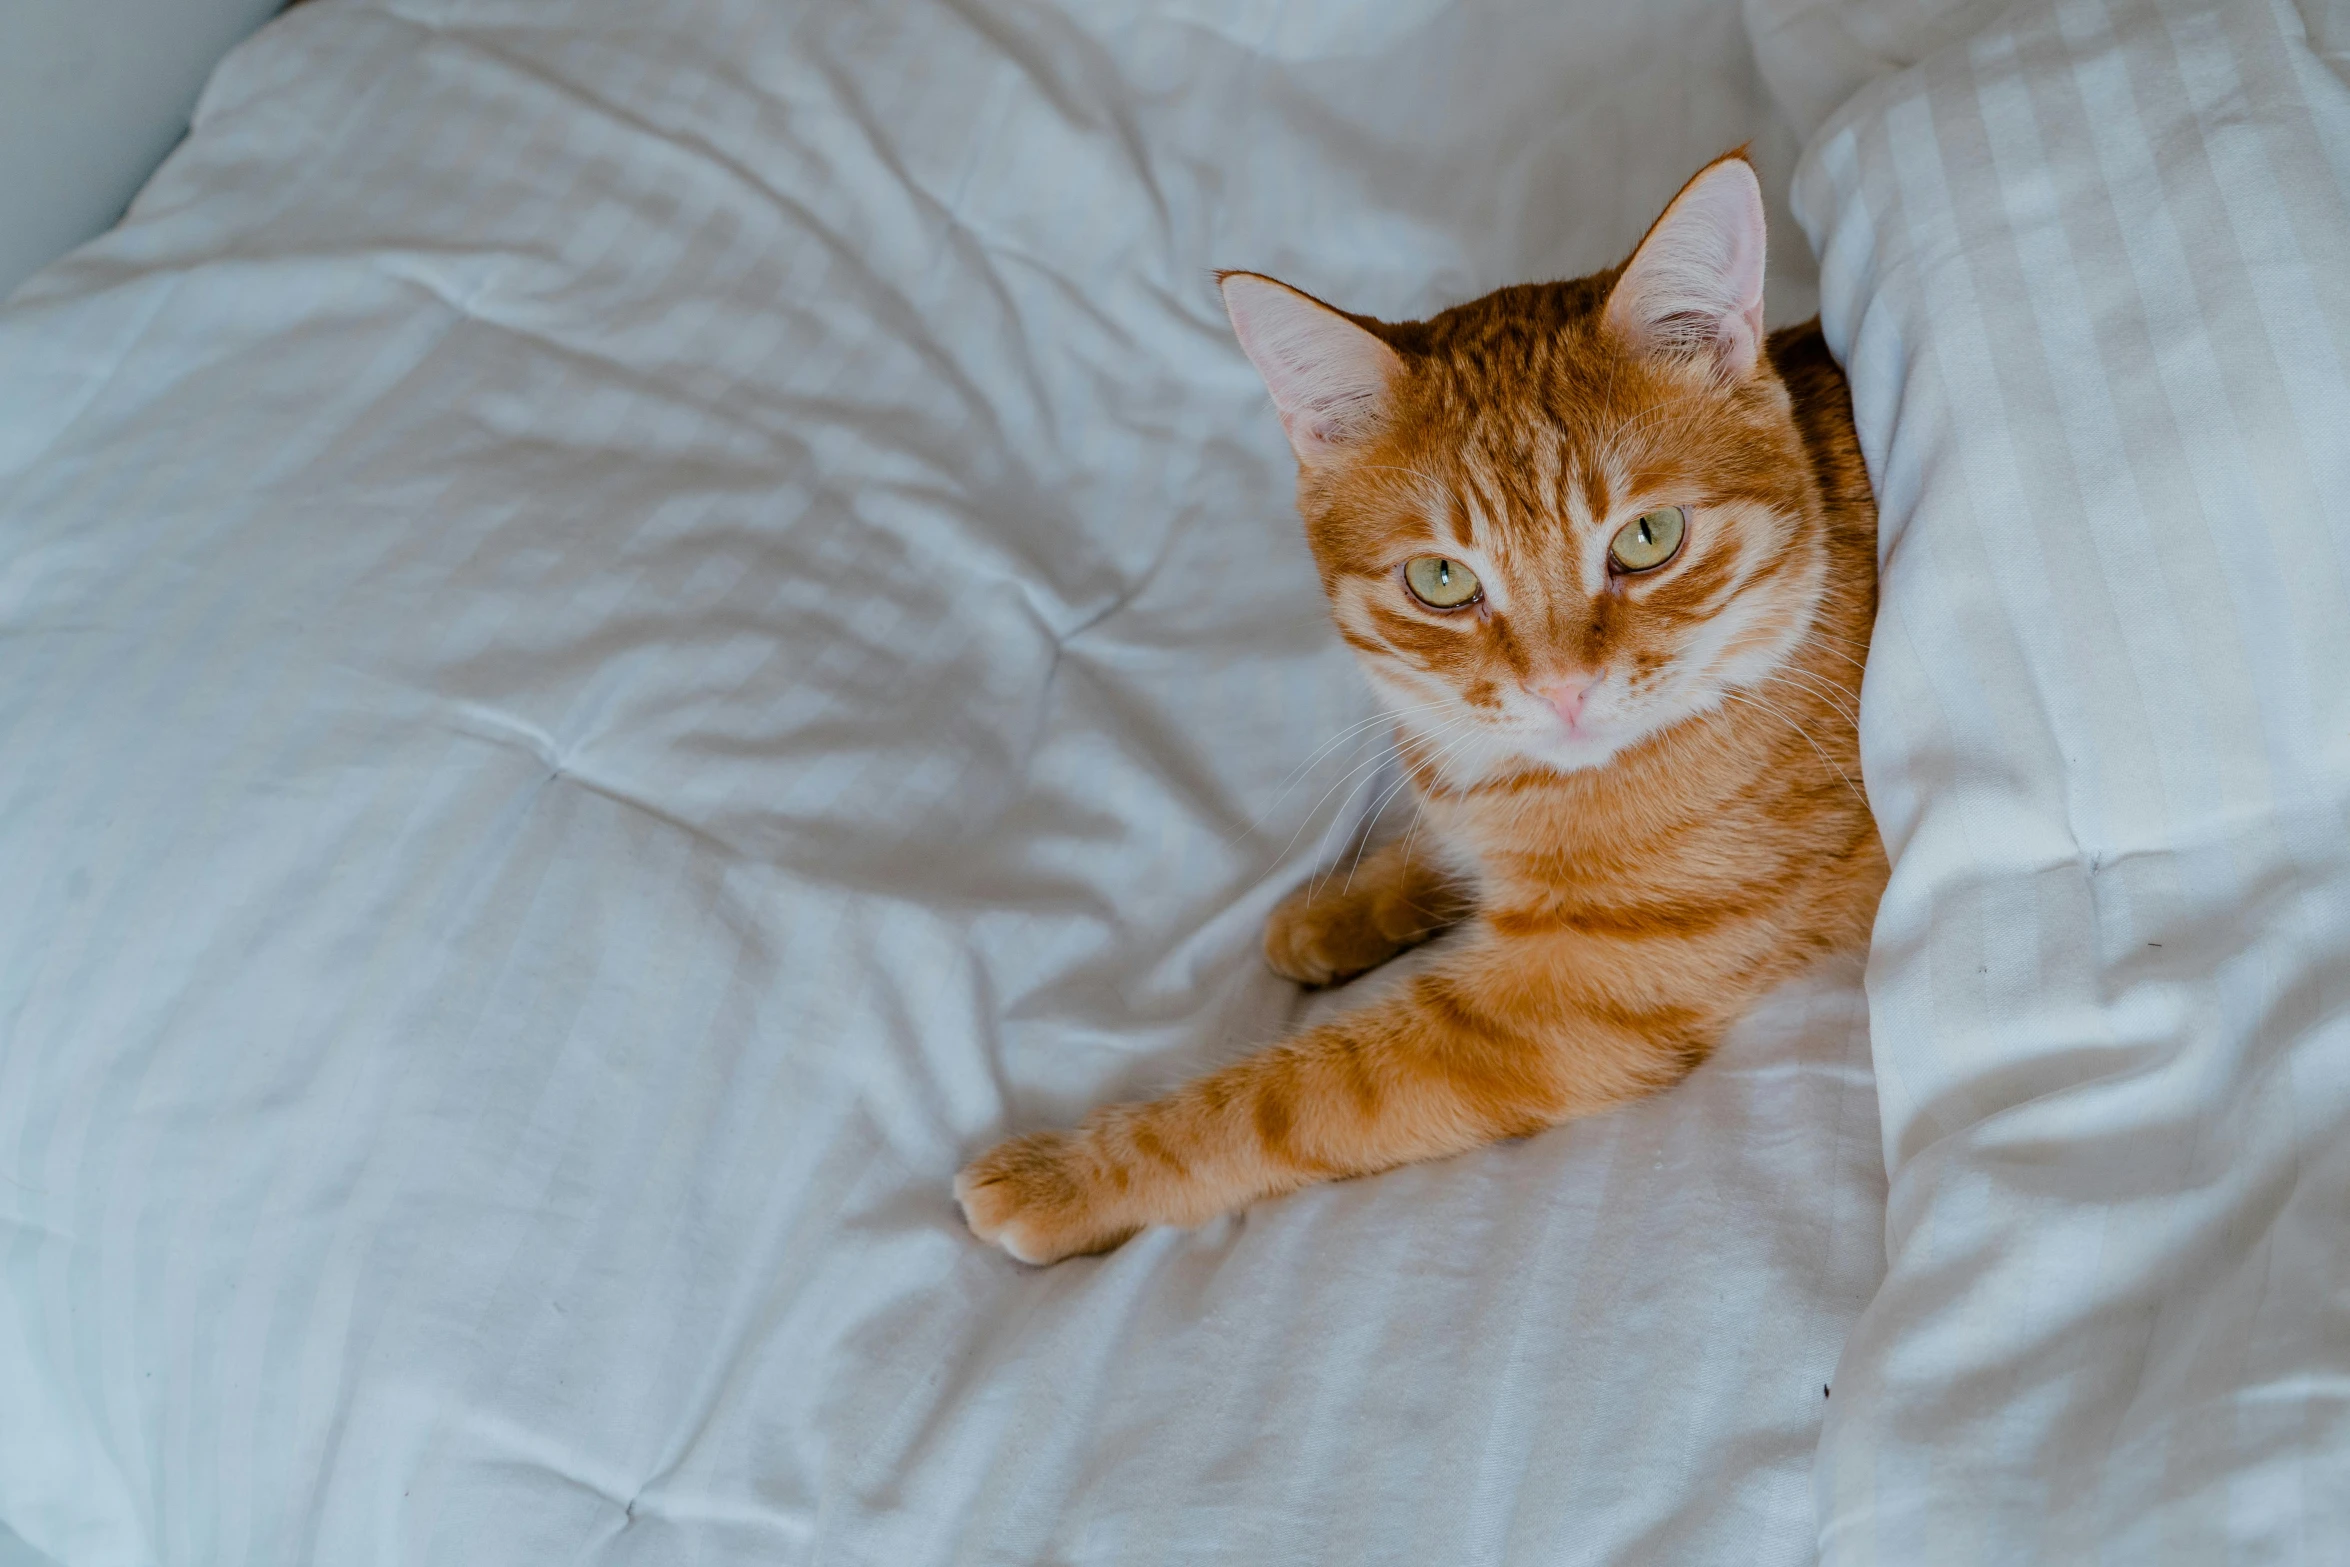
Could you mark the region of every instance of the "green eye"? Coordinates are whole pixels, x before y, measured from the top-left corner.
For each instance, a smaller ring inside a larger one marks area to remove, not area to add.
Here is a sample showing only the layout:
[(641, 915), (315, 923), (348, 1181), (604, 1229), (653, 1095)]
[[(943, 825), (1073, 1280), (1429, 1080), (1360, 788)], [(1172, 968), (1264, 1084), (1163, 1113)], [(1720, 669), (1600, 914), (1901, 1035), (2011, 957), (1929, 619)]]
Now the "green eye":
[(1686, 509), (1681, 507), (1667, 507), (1644, 514), (1618, 531), (1611, 543), (1609, 551), (1611, 562), (1620, 571), (1634, 573), (1650, 570), (1670, 560), (1681, 546), (1686, 526)]
[(1459, 562), (1440, 557), (1418, 557), (1409, 561), (1405, 568), (1406, 583), (1414, 596), (1431, 608), (1452, 609), (1463, 607), (1475, 601), (1481, 594), (1480, 584), (1473, 572)]

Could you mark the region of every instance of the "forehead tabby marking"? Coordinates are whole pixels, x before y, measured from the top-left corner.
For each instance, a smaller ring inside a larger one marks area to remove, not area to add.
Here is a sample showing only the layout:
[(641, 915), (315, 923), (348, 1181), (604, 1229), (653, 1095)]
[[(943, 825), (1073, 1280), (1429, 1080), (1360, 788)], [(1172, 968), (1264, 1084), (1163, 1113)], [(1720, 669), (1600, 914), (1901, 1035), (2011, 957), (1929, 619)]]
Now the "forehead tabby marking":
[[(1782, 393), (1768, 380), (1728, 388), (1624, 350), (1598, 328), (1604, 291), (1589, 281), (1506, 289), (1426, 321), (1378, 328), (1402, 366), (1387, 387), (1388, 415), (1376, 436), (1307, 473), (1300, 504), (1344, 637), (1382, 688), (1422, 706), (1411, 722), (1430, 734), (1466, 718), (1487, 731), (1483, 743), (1454, 746), (1450, 765), (1490, 773), (1515, 766), (1588, 767), (1719, 705), (1785, 655), (1808, 623), (1822, 573), (1817, 518)], [(1643, 573), (1610, 569), (1613, 535), (1646, 509), (1687, 507), (1688, 527), (1677, 555)], [(1424, 553), (1454, 553), (1479, 576), (1484, 598), (1468, 608), (1438, 613), (1412, 599), (1400, 580), (1405, 561)], [(1561, 681), (1581, 683), (1572, 735), (1542, 692)]]

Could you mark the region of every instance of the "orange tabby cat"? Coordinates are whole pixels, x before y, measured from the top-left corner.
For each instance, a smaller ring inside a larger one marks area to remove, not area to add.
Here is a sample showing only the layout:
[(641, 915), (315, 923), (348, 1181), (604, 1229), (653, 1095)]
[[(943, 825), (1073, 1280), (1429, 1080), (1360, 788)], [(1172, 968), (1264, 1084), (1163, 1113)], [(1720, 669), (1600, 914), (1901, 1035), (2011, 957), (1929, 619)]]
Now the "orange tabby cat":
[(1681, 1079), (1759, 996), (1823, 953), (1865, 943), (1887, 867), (1859, 786), (1854, 710), (1874, 605), (1875, 515), (1841, 377), (1814, 323), (1763, 337), (1764, 213), (1752, 168), (1733, 153), (1691, 179), (1622, 267), (1571, 282), (1513, 287), (1415, 324), (1347, 316), (1265, 277), (1227, 273), (1221, 286), (1239, 341), (1265, 378), (1300, 465), (1299, 504), (1339, 631), (1397, 715), (1399, 753), (1425, 812), (1417, 835), (1291, 897), (1269, 920), (1265, 951), (1278, 972), (1317, 985), (1358, 974), (1448, 926), (1461, 926), (1430, 968), (1384, 997), (1154, 1101), (1099, 1110), (1077, 1130), (1008, 1140), (964, 1169), (955, 1190), (972, 1231), (1033, 1264), (1109, 1248), (1147, 1224), (1188, 1225), (1309, 1183), (1435, 1158), (1617, 1106)]

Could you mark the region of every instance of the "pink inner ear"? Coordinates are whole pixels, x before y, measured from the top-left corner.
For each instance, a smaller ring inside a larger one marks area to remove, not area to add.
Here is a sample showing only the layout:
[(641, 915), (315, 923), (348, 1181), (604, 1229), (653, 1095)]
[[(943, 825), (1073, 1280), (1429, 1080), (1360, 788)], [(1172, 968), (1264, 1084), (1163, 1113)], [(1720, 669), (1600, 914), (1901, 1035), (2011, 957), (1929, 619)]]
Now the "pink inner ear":
[(1763, 334), (1762, 300), (1766, 242), (1764, 211), (1758, 182), (1743, 156), (1721, 159), (1693, 179), (1658, 220), (1617, 281), (1606, 307), (1607, 324), (1644, 351), (1675, 353), (1709, 349), (1733, 379), (1749, 374), (1758, 358)]
[(1402, 361), (1382, 340), (1339, 313), (1278, 282), (1252, 274), (1233, 273), (1222, 279), (1222, 292), (1239, 342), (1262, 376), (1300, 461), (1315, 461), (1375, 430), (1384, 417), (1391, 380)]

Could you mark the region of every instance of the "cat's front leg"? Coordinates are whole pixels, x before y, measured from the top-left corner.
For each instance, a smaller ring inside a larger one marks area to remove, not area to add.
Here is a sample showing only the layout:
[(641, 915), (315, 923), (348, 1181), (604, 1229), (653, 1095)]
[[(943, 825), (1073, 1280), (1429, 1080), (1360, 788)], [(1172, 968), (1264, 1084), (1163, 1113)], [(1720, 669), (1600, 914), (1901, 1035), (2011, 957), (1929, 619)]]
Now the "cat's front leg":
[(1364, 854), (1358, 864), (1316, 875), (1277, 906), (1266, 922), (1263, 947), (1268, 965), (1278, 974), (1307, 985), (1331, 985), (1364, 973), (1460, 921), (1470, 910), (1470, 898), (1460, 879), (1447, 872), (1423, 841), (1416, 857), (1408, 837)]
[(1002, 1143), (960, 1173), (955, 1190), (972, 1231), (1024, 1261), (1039, 1263), (1110, 1248), (1148, 1224), (1189, 1225), (1313, 1182), (1366, 1174), (1523, 1134), (1649, 1094), (1679, 1079), (1710, 1047), (1723, 1019), (1711, 1012), (1589, 978), (1588, 953), (1555, 950), (1566, 943), (1507, 940), (1482, 929), (1449, 960), (1389, 997), (1316, 1027), (1150, 1103), (1108, 1107), (1071, 1132), (1036, 1134)]

